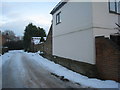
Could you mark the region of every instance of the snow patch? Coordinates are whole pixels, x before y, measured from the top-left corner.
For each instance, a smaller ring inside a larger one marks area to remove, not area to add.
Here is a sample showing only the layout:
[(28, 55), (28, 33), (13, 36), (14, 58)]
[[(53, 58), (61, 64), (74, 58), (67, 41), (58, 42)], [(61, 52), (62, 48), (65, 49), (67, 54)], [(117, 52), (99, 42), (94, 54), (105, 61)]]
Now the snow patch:
[[(101, 80), (94, 78), (89, 78), (78, 73), (72, 71), (58, 64), (55, 64), (55, 63), (44, 58), (39, 55), (40, 54), (34, 53), (27, 53), (26, 55), (30, 58), (32, 58), (34, 60), (49, 71), (53, 73), (54, 73), (59, 76), (63, 76), (67, 79), (72, 81), (76, 83), (78, 83), (85, 86), (95, 88), (118, 88), (118, 84), (120, 84), (120, 83), (117, 82), (112, 80)], [(32, 56), (33, 55), (35, 56)]]

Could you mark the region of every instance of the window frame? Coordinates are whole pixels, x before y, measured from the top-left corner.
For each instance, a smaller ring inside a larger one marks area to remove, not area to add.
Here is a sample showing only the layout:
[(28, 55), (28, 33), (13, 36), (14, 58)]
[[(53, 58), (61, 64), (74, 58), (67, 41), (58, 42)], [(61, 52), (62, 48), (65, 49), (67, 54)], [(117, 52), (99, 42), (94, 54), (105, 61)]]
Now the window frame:
[(115, 8), (114, 6), (115, 11), (111, 10), (111, 3), (109, 0), (109, 12), (114, 13), (116, 13), (116, 2), (111, 2), (114, 3), (115, 4)]
[(112, 13), (120, 15), (120, 12), (118, 12), (118, 4), (120, 2), (115, 1), (117, 0), (114, 0), (115, 6), (115, 11), (111, 10), (110, 6), (111, 8), (110, 4), (111, 6), (110, 2), (111, 4), (110, 0), (109, 1), (109, 13)]
[(116, 2), (116, 11), (120, 16), (120, 8), (117, 7), (120, 7), (120, 1), (118, 2)]
[(60, 23), (61, 23), (61, 10), (60, 12), (56, 14), (56, 25)]

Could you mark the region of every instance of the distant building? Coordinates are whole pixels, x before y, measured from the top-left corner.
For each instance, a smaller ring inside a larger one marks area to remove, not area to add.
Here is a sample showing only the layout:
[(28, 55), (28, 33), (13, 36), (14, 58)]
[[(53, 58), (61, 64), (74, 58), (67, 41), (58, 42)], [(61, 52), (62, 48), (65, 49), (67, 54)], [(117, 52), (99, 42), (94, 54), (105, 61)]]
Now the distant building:
[(39, 51), (43, 52), (44, 46), (44, 42), (46, 41), (46, 37), (33, 37), (32, 36), (31, 41), (30, 51), (35, 52)]
[(32, 38), (31, 42), (36, 45), (36, 44), (40, 44), (41, 42), (40, 41), (41, 37), (32, 37)]
[(9, 37), (6, 35), (2, 35), (2, 44), (3, 46), (6, 42), (10, 41)]

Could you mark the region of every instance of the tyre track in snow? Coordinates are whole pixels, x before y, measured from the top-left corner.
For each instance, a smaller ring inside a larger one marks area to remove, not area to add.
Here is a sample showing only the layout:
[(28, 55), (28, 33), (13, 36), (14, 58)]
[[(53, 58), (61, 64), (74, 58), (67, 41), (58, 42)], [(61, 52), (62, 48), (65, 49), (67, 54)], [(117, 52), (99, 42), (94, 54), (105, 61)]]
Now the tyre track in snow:
[(39, 64), (35, 63), (35, 61), (32, 61), (34, 60), (28, 58), (24, 56), (22, 58), (22, 62), (25, 69), (27, 73), (28, 74), (25, 74), (27, 79), (25, 79), (26, 85), (27, 87), (31, 87), (44, 88), (42, 87), (47, 88), (51, 88), (49, 87), (54, 88), (52, 87), (56, 88), (61, 86), (62, 85), (55, 83), (57, 82), (53, 80), (53, 78), (48, 77), (51, 75), (47, 72), (49, 71), (44, 70)]
[(20, 58), (20, 53), (15, 54), (17, 53), (15, 53), (12, 57), (3, 64), (2, 69), (2, 87), (5, 88), (13, 88), (24, 87), (23, 80), (22, 82), (23, 75), (21, 75), (25, 72), (21, 72), (24, 70), (23, 69), (20, 63), (21, 56)]

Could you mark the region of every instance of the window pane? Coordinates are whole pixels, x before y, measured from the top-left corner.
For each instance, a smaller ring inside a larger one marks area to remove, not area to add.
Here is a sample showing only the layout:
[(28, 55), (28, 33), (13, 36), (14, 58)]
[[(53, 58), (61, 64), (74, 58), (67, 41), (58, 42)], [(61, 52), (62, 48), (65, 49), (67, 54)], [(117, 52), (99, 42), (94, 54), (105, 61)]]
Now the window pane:
[(56, 16), (56, 24), (60, 23), (61, 21), (61, 12), (59, 12)]
[(110, 11), (111, 11), (115, 12), (116, 10), (115, 5), (116, 7), (115, 2), (115, 0), (110, 0)]
[(60, 23), (60, 17), (61, 19), (60, 15), (60, 11), (58, 14), (58, 23)]
[(61, 22), (61, 11), (59, 14), (59, 22)]
[(58, 24), (58, 17), (59, 17), (57, 13), (56, 18), (56, 24)]
[(117, 1), (117, 13), (119, 13), (120, 15), (120, 1)]

